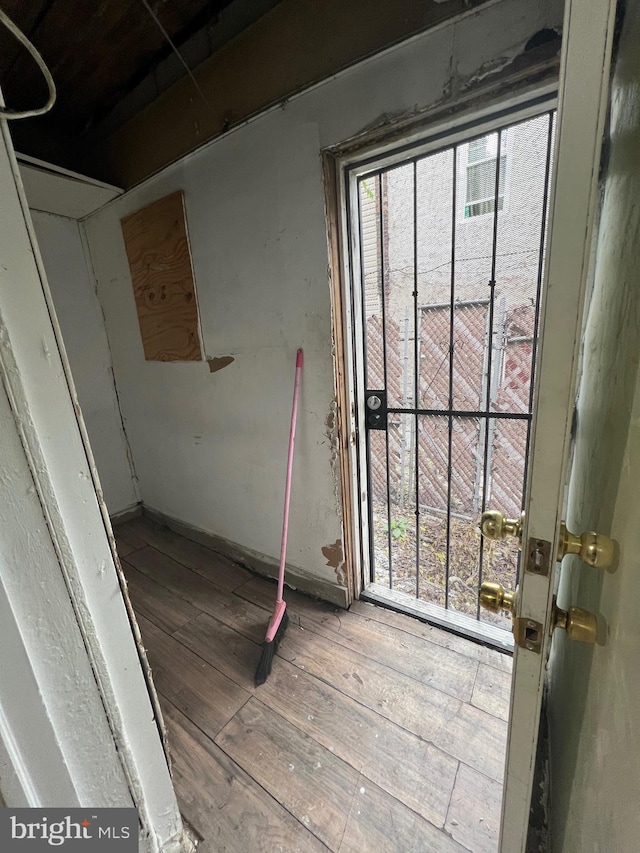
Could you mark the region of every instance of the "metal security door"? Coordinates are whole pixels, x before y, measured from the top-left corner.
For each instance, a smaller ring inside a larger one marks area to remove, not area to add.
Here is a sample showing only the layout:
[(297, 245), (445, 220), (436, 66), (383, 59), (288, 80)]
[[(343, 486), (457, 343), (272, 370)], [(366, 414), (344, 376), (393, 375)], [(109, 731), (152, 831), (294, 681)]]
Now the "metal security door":
[(482, 541), (476, 520), (491, 501), (516, 518), (522, 513), (533, 401), (534, 373), (555, 121), (554, 102), (540, 101), (456, 132), (413, 155), (405, 151), (388, 165), (357, 170), (354, 215), (357, 222), (360, 320), (362, 324), (361, 375), (365, 383), (359, 404), (366, 438), (366, 458), (362, 467), (368, 495), (369, 561), (365, 595), (416, 610), (430, 620), (503, 647), (511, 647), (510, 622), (505, 616), (479, 610), (478, 589), (485, 579), (515, 587), (518, 579), (518, 556), (507, 544)]

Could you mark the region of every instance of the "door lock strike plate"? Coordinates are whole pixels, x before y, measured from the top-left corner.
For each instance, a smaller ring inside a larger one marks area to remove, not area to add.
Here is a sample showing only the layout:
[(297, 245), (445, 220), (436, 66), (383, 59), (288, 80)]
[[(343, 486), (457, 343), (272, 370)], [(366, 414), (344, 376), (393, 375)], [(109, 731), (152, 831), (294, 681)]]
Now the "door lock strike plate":
[(527, 547), (525, 565), (525, 571), (536, 575), (547, 576), (549, 575), (551, 560), (551, 542), (533, 537), (529, 537)]
[(540, 623), (527, 617), (517, 617), (513, 619), (513, 631), (515, 643), (521, 648), (541, 654), (543, 637), (543, 625)]

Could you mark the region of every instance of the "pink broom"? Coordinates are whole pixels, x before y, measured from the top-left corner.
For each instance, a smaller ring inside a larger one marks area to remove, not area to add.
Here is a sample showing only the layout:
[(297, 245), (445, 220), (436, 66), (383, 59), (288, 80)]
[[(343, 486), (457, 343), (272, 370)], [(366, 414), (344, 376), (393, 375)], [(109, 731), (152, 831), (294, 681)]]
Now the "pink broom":
[(301, 347), (297, 352), (292, 411), (289, 441), (285, 489), (284, 514), (281, 544), (277, 594), (274, 611), (268, 624), (261, 657), (255, 675), (255, 685), (259, 686), (265, 682), (271, 672), (274, 657), (289, 621), (283, 594), (288, 526), (294, 446), (297, 417), (298, 398), (301, 374), (303, 363), (303, 351)]

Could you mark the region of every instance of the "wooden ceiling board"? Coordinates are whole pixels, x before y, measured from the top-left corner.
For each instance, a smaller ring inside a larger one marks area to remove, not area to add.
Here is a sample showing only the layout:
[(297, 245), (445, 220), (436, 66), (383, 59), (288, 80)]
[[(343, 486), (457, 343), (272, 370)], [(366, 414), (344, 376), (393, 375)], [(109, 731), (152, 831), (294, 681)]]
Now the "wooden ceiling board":
[[(102, 115), (152, 69), (156, 62), (171, 50), (164, 36), (141, 0), (102, 0), (94, 3), (75, 0), (38, 0), (33, 4), (10, 0), (14, 7), (12, 16), (4, 0), (3, 5), (16, 24), (25, 30), (45, 59), (55, 79), (59, 95), (52, 117), (59, 121), (71, 122), (75, 131), (80, 132), (98, 115)], [(214, 17), (230, 0), (149, 0), (149, 4), (171, 38), (178, 44), (194, 30)], [(7, 92), (18, 93), (22, 102), (36, 103), (46, 96), (46, 87), (41, 74), (25, 50), (21, 49), (19, 55), (3, 71), (0, 82)], [(39, 16), (32, 11), (40, 5), (44, 8)]]
[[(2, 0), (1, 8), (9, 18), (21, 28), (26, 35), (30, 37), (35, 26), (46, 13), (55, 0), (31, 0), (27, 3), (22, 0)], [(0, 82), (13, 65), (23, 49), (17, 40), (4, 26), (0, 26)]]
[[(95, 148), (95, 161), (106, 162), (109, 168), (98, 175), (128, 187), (263, 109), (392, 44), (464, 12), (467, 7), (464, 0), (453, 0), (447, 3), (426, 3), (422, 0), (323, 0), (284, 0), (203, 63), (193, 72), (207, 102), (198, 97), (192, 79), (184, 77)], [(362, 25), (364, 13), (367, 17), (367, 26)], [(92, 162), (85, 168), (94, 169)]]

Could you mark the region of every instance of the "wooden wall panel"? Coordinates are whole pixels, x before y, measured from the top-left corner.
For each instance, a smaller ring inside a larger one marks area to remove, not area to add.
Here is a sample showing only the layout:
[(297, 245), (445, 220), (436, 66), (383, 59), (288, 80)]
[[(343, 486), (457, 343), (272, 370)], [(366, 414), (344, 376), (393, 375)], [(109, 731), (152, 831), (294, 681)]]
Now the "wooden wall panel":
[(173, 361), (202, 361), (197, 303), (182, 191), (178, 191), (147, 206), (121, 220), (121, 224), (130, 268), (144, 351), (146, 360)]

